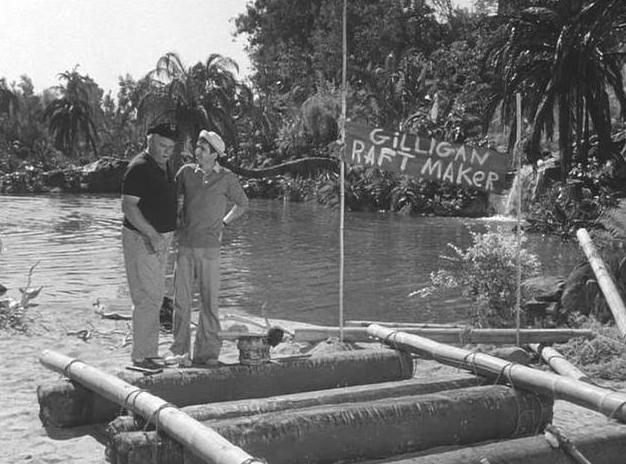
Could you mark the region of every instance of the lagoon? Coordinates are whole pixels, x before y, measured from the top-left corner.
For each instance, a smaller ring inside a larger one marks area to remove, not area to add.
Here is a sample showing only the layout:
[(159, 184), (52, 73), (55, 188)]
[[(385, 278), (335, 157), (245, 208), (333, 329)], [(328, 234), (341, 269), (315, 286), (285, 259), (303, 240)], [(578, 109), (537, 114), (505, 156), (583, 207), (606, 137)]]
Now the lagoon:
[[(0, 257), (0, 283), (9, 288), (8, 295), (19, 299), (18, 287), (24, 286), (30, 267), (37, 263), (32, 276), (32, 286), (45, 286), (40, 295), (34, 302), (38, 304), (37, 314), (52, 323), (57, 313), (72, 311), (78, 319), (92, 312), (96, 298), (111, 311), (128, 312), (130, 308), (121, 248), (121, 213), (119, 195), (57, 195), (0, 196), (0, 237), (3, 247)], [(222, 251), (222, 287), (219, 304), (222, 312), (259, 315), (263, 305), (268, 317), (337, 325), (339, 301), (339, 211), (311, 202), (299, 203), (270, 200), (252, 200), (249, 213), (226, 230)], [(464, 248), (472, 242), (468, 230), (483, 231), (488, 226), (512, 230), (512, 220), (500, 218), (479, 219), (405, 216), (393, 213), (350, 213), (345, 216), (344, 312), (346, 319), (428, 322), (462, 322), (468, 320), (468, 302), (455, 292), (438, 293), (425, 298), (411, 294), (428, 285), (430, 273), (442, 267), (441, 255), (449, 254), (448, 242)], [(582, 255), (575, 242), (564, 242), (556, 237), (529, 235), (528, 247), (539, 255), (545, 275), (566, 275)], [(175, 248), (171, 252), (167, 290), (170, 294)]]

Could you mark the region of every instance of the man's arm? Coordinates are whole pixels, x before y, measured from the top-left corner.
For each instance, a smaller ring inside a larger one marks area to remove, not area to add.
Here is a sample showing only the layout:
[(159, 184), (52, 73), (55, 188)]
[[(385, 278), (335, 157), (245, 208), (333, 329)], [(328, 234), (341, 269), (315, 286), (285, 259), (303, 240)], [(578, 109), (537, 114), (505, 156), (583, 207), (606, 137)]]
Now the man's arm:
[(235, 204), (225, 216), (224, 215), (223, 221), (225, 225), (227, 225), (234, 221), (244, 214), (247, 209), (247, 205), (243, 206)]
[(234, 203), (234, 205), (224, 217), (223, 220), (224, 224), (227, 225), (236, 220), (245, 213), (248, 208), (249, 201), (239, 182), (233, 174), (230, 180), (228, 196)]
[(134, 227), (148, 239), (149, 243), (155, 252), (159, 249), (162, 239), (160, 235), (152, 225), (147, 221), (139, 208), (138, 204), (140, 197), (123, 194), (122, 197), (122, 210), (125, 216)]

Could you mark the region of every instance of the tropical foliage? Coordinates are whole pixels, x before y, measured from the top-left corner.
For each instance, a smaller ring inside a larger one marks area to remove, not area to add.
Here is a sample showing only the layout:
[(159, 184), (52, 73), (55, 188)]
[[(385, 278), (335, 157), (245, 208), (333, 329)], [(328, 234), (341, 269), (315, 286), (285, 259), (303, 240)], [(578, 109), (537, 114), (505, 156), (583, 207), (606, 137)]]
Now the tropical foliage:
[(44, 119), (48, 121), (48, 127), (53, 139), (54, 146), (69, 156), (73, 155), (82, 136), (86, 144), (97, 154), (97, 148), (96, 144), (97, 134), (94, 111), (97, 107), (92, 103), (99, 100), (100, 96), (96, 96), (91, 92), (96, 86), (91, 79), (80, 74), (75, 70), (59, 74), (59, 79), (65, 83), (56, 88), (62, 94), (47, 105), (43, 115)]
[(476, 326), (501, 327), (511, 327), (515, 325), (516, 318), (517, 280), (519, 257), (522, 281), (539, 274), (540, 264), (537, 256), (523, 247), (526, 237), (522, 232), (520, 247), (515, 233), (507, 233), (501, 228), (494, 230), (488, 229), (483, 233), (470, 231), (473, 243), (465, 250), (454, 244), (448, 244), (452, 252), (452, 256), (442, 256), (446, 267), (430, 275), (433, 287), (421, 291), (424, 295), (439, 288), (457, 288), (474, 301), (474, 322)]
[[(410, 131), (450, 141), (502, 147), (503, 134), (515, 134), (512, 99), (517, 91), (523, 93), (531, 160), (535, 159), (545, 138), (558, 135), (564, 173), (595, 158), (603, 173), (600, 184), (620, 188), (618, 145), (606, 137), (620, 115), (617, 103), (623, 102), (620, 49), (626, 42), (622, 25), (624, 2), (613, 0), (476, 0), (473, 11), (455, 9), (449, 0), (370, 0), (348, 3), (347, 118), (390, 129)], [(338, 148), (342, 51), (341, 28), (342, 2), (327, 0), (253, 0), (235, 21), (237, 33), (246, 39), (253, 69), (249, 88), (239, 80), (237, 62), (207, 49), (207, 60), (187, 66), (176, 53), (165, 53), (150, 72), (136, 80), (131, 76), (120, 77), (118, 93), (105, 95), (93, 80), (75, 70), (60, 73), (61, 85), (36, 96), (28, 76), (9, 84), (0, 78), (0, 169), (9, 172), (21, 167), (24, 177), (60, 164), (93, 161), (95, 155), (128, 158), (142, 149), (146, 125), (156, 119), (177, 119), (186, 136), (177, 147), (179, 154), (203, 127), (219, 131), (229, 144), (228, 163), (246, 172), (304, 158), (337, 157)], [(353, 209), (387, 209), (419, 214), (465, 214), (467, 205), (484, 201), (479, 193), (378, 172), (349, 172), (347, 196)], [(331, 204), (338, 200), (336, 174), (315, 174), (319, 200)], [(290, 179), (249, 182), (260, 192), (300, 191)], [(311, 198), (307, 195), (287, 193), (291, 198)], [(603, 162), (612, 156), (612, 169)], [(591, 202), (599, 197), (592, 188)], [(559, 203), (546, 199), (546, 207)]]
[(622, 76), (623, 54), (620, 49), (619, 31), (626, 16), (626, 3), (621, 0), (551, 0), (538, 3), (541, 5), (524, 9), (511, 20), (495, 39), (488, 55), (487, 65), (502, 79), (493, 98), (503, 102), (503, 113), (512, 123), (515, 107), (514, 102), (515, 94), (520, 93), (523, 98), (524, 115), (531, 121), (527, 150), (528, 161), (533, 162), (541, 157), (540, 143), (542, 135), (551, 138), (557, 131), (561, 158), (561, 172), (563, 181), (572, 165), (574, 144), (577, 157), (584, 160), (589, 149), (592, 130), (597, 134), (599, 146), (598, 156), (601, 161), (616, 157), (616, 151), (611, 141), (611, 119), (608, 90), (612, 90), (619, 104), (621, 117), (626, 115), (626, 98)]

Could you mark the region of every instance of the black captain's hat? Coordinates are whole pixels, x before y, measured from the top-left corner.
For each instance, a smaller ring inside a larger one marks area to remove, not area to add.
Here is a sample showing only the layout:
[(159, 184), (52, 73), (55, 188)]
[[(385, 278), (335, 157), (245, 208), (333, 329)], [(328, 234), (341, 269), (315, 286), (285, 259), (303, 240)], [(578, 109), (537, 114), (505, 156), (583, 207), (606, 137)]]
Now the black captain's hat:
[(149, 127), (147, 131), (147, 135), (156, 134), (173, 140), (177, 139), (179, 134), (177, 126), (175, 123), (165, 122), (155, 124)]

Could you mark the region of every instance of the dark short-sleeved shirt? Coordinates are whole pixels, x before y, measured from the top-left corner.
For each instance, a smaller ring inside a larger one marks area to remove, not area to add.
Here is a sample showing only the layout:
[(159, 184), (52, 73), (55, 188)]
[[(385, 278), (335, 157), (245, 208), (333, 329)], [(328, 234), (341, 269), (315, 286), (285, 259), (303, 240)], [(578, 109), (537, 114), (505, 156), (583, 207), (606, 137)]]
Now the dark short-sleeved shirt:
[(216, 166), (216, 170), (205, 172), (195, 164), (188, 164), (181, 167), (176, 177), (180, 193), (183, 195), (183, 206), (181, 222), (179, 232), (179, 245), (196, 248), (219, 247), (224, 218), (227, 206), (231, 203), (247, 208), (248, 200), (237, 178), (232, 172)]
[[(146, 152), (142, 152), (130, 161), (122, 180), (122, 194), (140, 198), (138, 204), (139, 209), (147, 221), (160, 233), (170, 232), (176, 229), (177, 209), (177, 202), (176, 183), (169, 173), (161, 169), (155, 161)], [(123, 225), (133, 230), (137, 230), (125, 216)]]

